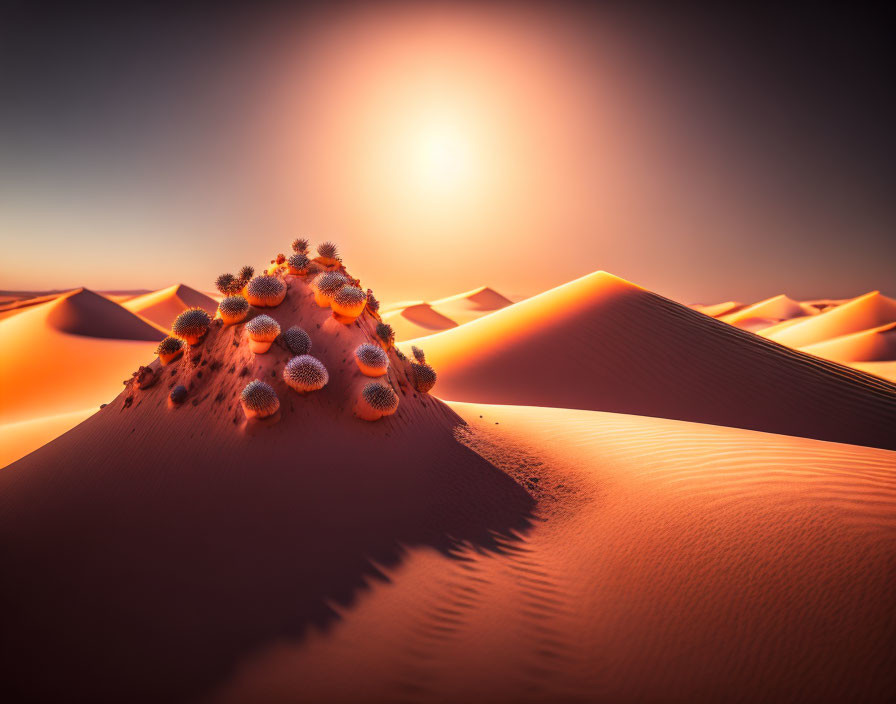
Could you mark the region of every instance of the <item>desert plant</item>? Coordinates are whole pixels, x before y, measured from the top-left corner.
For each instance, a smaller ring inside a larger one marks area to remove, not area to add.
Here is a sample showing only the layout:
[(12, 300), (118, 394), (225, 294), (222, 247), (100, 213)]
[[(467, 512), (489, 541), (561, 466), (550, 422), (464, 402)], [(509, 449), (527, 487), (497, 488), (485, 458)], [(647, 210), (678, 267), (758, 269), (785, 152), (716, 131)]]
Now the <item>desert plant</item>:
[(349, 285), (345, 285), (335, 292), (331, 301), (331, 307), (336, 315), (341, 317), (350, 322), (354, 320), (363, 313), (366, 303), (366, 294), (359, 288)]
[(367, 290), (367, 300), (366, 305), (369, 310), (374, 314), (378, 313), (380, 306), (380, 302), (376, 298), (369, 287)]
[(385, 323), (379, 322), (376, 327), (375, 330), (376, 335), (386, 348), (391, 347), (394, 343), (394, 331), (390, 325)]
[(256, 379), (248, 384), (241, 393), (240, 399), (246, 416), (262, 418), (270, 416), (278, 411), (280, 403), (275, 391), (269, 384)]
[(245, 265), (240, 269), (239, 274), (239, 279), (244, 286), (253, 276), (255, 271), (254, 267), (249, 265)]
[(312, 344), (311, 338), (305, 330), (298, 326), (293, 326), (283, 333), (282, 337), (283, 341), (291, 352), (295, 355), (299, 356), (308, 354), (311, 350)]
[(339, 258), (337, 245), (332, 242), (328, 241), (320, 244), (317, 248), (318, 255), (322, 258), (328, 260), (338, 260)]
[(362, 419), (373, 421), (392, 414), (396, 411), (399, 404), (398, 396), (391, 387), (375, 382), (369, 382), (362, 390), (355, 410)]
[(296, 253), (303, 254), (307, 254), (309, 250), (309, 241), (304, 238), (296, 238), (292, 243), (292, 250)]
[(172, 331), (174, 335), (192, 345), (197, 344), (207, 332), (211, 321), (209, 314), (205, 310), (195, 307), (183, 311), (175, 320), (172, 326)]
[(388, 357), (386, 353), (380, 346), (369, 343), (363, 343), (357, 347), (354, 353), (356, 362), (360, 370), (364, 375), (374, 377), (383, 376), (388, 370)]
[(286, 260), (286, 256), (282, 253), (278, 253), (276, 256), (274, 263), (278, 265), (282, 265)]
[(413, 383), (416, 390), (422, 393), (428, 393), (435, 385), (437, 378), (435, 370), (430, 366), (426, 364), (412, 363), (412, 371)]
[(425, 364), (426, 362), (425, 355), (422, 349), (414, 345), (411, 346), (412, 353), (415, 359), (421, 364)]
[(227, 296), (219, 303), (218, 310), (224, 323), (230, 325), (238, 323), (244, 320), (249, 310), (249, 303), (243, 296)]
[(182, 354), (184, 344), (182, 340), (176, 337), (168, 336), (161, 341), (158, 346), (156, 351), (162, 365), (166, 365), (177, 358)]
[(316, 303), (321, 307), (330, 307), (333, 295), (346, 284), (347, 280), (341, 273), (335, 272), (326, 272), (320, 274), (312, 280), (312, 289), (314, 293)]
[(279, 305), (285, 297), (287, 288), (285, 283), (280, 279), (274, 276), (264, 275), (253, 277), (249, 282), (247, 288), (247, 298), (250, 304), (259, 307), (273, 307)]
[(268, 315), (259, 315), (247, 322), (246, 331), (250, 339), (250, 347), (254, 353), (259, 354), (267, 352), (273, 342), (280, 333), (280, 326), (278, 322)]
[(291, 273), (295, 275), (305, 275), (311, 263), (305, 253), (296, 253), (291, 255), (287, 261)]
[(235, 284), (238, 280), (231, 273), (225, 273), (218, 276), (215, 281), (215, 286), (218, 291), (224, 295), (229, 295), (233, 290)]
[(305, 354), (292, 358), (285, 366), (283, 372), (283, 379), (293, 389), (301, 393), (305, 393), (323, 388), (327, 383), (329, 378), (327, 370), (321, 361), (309, 355)]

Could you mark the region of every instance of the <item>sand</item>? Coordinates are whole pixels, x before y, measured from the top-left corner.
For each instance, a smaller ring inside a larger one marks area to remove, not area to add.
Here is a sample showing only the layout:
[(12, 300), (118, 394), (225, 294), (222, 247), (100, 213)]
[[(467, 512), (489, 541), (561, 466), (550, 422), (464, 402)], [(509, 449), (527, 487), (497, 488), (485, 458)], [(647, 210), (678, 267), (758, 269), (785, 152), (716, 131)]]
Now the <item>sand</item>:
[(74, 427), (98, 410), (96, 406), (63, 414), (36, 418), (4, 424), (0, 424), (0, 469), (20, 458), (25, 456)]
[(872, 361), (889, 361), (896, 360), (896, 321), (872, 329), (846, 335), (803, 347), (804, 351), (823, 358), (845, 363)]
[(411, 344), (419, 344), (440, 376), (434, 393), (449, 400), (601, 410), (678, 419), (896, 449), (896, 386), (876, 377), (784, 347), (714, 319), (600, 271), (456, 328), (400, 345), (407, 354)]
[(743, 329), (756, 331), (787, 320), (818, 314), (818, 308), (794, 300), (782, 294), (776, 296), (743, 308), (734, 312), (719, 316), (719, 319)]
[(690, 307), (712, 317), (718, 317), (735, 312), (745, 307), (744, 303), (733, 301), (722, 302), (722, 303), (706, 305), (700, 304), (695, 304)]
[(210, 297), (183, 284), (177, 284), (170, 287), (129, 299), (123, 304), (125, 308), (151, 321), (165, 329), (170, 329), (175, 318), (187, 308), (198, 307), (207, 311), (210, 315), (214, 315), (217, 309), (217, 301)]
[(489, 287), (482, 287), (432, 302), (405, 302), (383, 307), (382, 312), (383, 321), (393, 326), (397, 340), (404, 340), (426, 336), (442, 330), (446, 330), (471, 321), (512, 304), (511, 300)]
[[(166, 410), (153, 390), (125, 409), (121, 400), (0, 475), (0, 545), (5, 572), (4, 682), (46, 699), (84, 700), (258, 702), (450, 702), (887, 700), (893, 683), (892, 558), (896, 544), (896, 452), (668, 420), (575, 410), (451, 404), (458, 418), (436, 403), (406, 402), (389, 424), (367, 424), (336, 413), (328, 398), (291, 398), (281, 422), (247, 437), (232, 425), (231, 399)], [(209, 379), (209, 394), (227, 384)]]

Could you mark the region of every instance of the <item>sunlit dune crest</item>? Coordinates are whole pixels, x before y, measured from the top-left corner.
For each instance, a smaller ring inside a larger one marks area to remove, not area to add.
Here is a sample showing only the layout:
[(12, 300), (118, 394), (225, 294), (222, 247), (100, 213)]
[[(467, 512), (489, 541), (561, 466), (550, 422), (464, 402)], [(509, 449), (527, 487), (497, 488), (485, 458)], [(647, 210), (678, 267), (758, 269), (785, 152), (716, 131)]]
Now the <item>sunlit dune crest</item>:
[(844, 363), (858, 362), (889, 361), (896, 360), (896, 321), (875, 328), (834, 338), (803, 347), (803, 351), (828, 359)]
[(723, 321), (747, 330), (758, 330), (789, 319), (817, 314), (819, 309), (796, 301), (782, 294), (749, 306), (744, 307), (737, 311), (718, 316)]
[[(680, 419), (882, 447), (896, 447), (892, 428), (896, 418), (896, 387), (887, 382), (774, 343), (721, 322), (606, 273), (598, 272), (495, 312), (486, 317), (417, 341), (441, 376), (435, 393), (445, 399), (603, 410)], [(399, 345), (409, 351), (411, 341)]]
[(217, 302), (212, 298), (183, 284), (176, 285), (127, 300), (122, 305), (129, 310), (167, 329), (170, 327), (172, 321), (182, 312), (188, 308), (199, 307), (213, 316), (217, 308)]
[(165, 335), (165, 328), (155, 326), (116, 303), (103, 296), (83, 288), (59, 297), (47, 304), (46, 323), (56, 331), (85, 337), (156, 341), (161, 340)]
[(896, 321), (896, 301), (883, 295), (878, 291), (872, 291), (800, 322), (779, 330), (765, 330), (762, 334), (770, 339), (792, 347), (803, 347), (844, 335), (870, 329)]
[(37, 418), (16, 422), (0, 424), (0, 469), (14, 461), (30, 453), (54, 439), (75, 426), (98, 410), (96, 406), (63, 414)]
[(701, 304), (695, 304), (690, 307), (712, 317), (718, 317), (735, 312), (745, 307), (744, 303), (733, 301), (721, 302), (723, 303), (705, 305)]
[(384, 307), (383, 320), (391, 325), (395, 331), (396, 339), (403, 340), (424, 336), (463, 324), (510, 305), (512, 301), (493, 289), (486, 286), (431, 302), (403, 302)]

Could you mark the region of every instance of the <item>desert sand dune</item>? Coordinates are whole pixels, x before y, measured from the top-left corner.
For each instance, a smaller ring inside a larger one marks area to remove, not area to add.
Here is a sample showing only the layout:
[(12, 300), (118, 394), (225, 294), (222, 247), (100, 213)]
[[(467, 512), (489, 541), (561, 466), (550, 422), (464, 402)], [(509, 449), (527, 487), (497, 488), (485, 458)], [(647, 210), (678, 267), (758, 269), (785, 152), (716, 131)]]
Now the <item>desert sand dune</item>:
[(741, 328), (753, 331), (769, 327), (782, 321), (816, 314), (820, 311), (814, 306), (803, 304), (788, 297), (784, 293), (760, 302), (744, 307), (737, 311), (718, 316), (723, 321)]
[(41, 447), (72, 428), (97, 411), (97, 406), (72, 412), (11, 423), (0, 424), (0, 469)]
[(455, 327), (512, 304), (512, 301), (489, 287), (482, 287), (431, 302), (407, 302), (394, 304), (383, 309), (383, 320), (392, 326), (399, 341), (424, 336)]
[(110, 401), (120, 390), (124, 379), (141, 364), (152, 358), (157, 341), (165, 337), (162, 331), (108, 299), (86, 290), (80, 290), (36, 306), (0, 322), (0, 337), (4, 342), (0, 355), (0, 424), (68, 413)]
[[(889, 448), (896, 448), (896, 387), (877, 378), (779, 345), (711, 318), (606, 273), (598, 272), (511, 306), (463, 326), (413, 342), (421, 346), (439, 374), (438, 396), (451, 400), (605, 410), (694, 421)], [(407, 353), (411, 341), (400, 345)]]
[(217, 308), (217, 302), (212, 298), (183, 284), (178, 284), (173, 286), (130, 299), (124, 302), (123, 306), (129, 310), (151, 321), (165, 329), (169, 329), (173, 321), (181, 312), (191, 307), (200, 307), (213, 316)]
[(851, 362), (850, 366), (865, 372), (881, 377), (890, 381), (896, 383), (896, 361), (880, 361), (876, 362)]
[(831, 360), (844, 363), (871, 361), (896, 361), (896, 321), (867, 330), (842, 336), (804, 347), (803, 351)]
[(723, 315), (730, 314), (740, 310), (745, 307), (744, 303), (732, 301), (707, 305), (699, 304), (690, 305), (690, 307), (712, 317), (719, 317)]
[(881, 294), (876, 290), (841, 304), (803, 321), (779, 330), (763, 330), (763, 336), (789, 346), (800, 348), (837, 337), (865, 330), (896, 321), (896, 301)]
[[(142, 701), (293, 702), (468, 701), (472, 702), (888, 700), (896, 670), (891, 640), (891, 562), (896, 542), (896, 453), (661, 419), (582, 411), (451, 404), (468, 426), (438, 403), (406, 395), (391, 423), (365, 424), (338, 410), (341, 393), (300, 398), (277, 386), (286, 403), (282, 421), (248, 436), (238, 431), (232, 395), (240, 373), (196, 362), (199, 404), (167, 409), (163, 385), (120, 398), (74, 430), (0, 473), (0, 551), (6, 577), (0, 587), (7, 608), (2, 665), (5, 684), (44, 699)], [(227, 353), (233, 332), (225, 331), (203, 351), (203, 358), (243, 359)], [(325, 350), (339, 380), (342, 348), (350, 335)], [(257, 373), (283, 362), (265, 358)], [(55, 677), (38, 676), (50, 663)]]

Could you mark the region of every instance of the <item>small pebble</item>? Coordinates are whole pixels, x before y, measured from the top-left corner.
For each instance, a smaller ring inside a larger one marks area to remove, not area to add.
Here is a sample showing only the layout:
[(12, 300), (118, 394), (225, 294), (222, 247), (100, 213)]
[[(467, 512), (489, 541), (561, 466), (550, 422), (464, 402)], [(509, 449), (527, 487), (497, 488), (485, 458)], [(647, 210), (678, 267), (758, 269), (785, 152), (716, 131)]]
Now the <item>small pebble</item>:
[(182, 385), (178, 385), (171, 390), (170, 397), (171, 401), (176, 404), (181, 404), (186, 400), (188, 393), (187, 389)]

